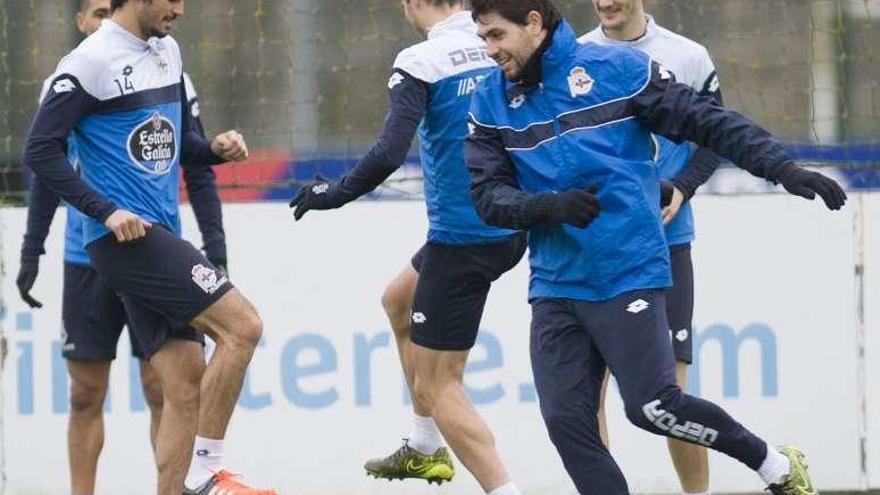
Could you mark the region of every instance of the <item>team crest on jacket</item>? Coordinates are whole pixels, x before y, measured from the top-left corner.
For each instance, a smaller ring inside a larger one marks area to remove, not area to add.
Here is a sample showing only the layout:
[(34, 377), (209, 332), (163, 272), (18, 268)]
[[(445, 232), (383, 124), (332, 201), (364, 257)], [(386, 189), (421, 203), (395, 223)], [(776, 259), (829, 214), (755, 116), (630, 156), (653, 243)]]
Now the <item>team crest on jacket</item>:
[(155, 111), (149, 118), (134, 129), (128, 139), (128, 149), (130, 157), (140, 168), (152, 174), (163, 175), (170, 171), (177, 152), (175, 129), (172, 122)]
[(513, 109), (516, 109), (520, 107), (524, 104), (525, 100), (526, 99), (525, 94), (521, 94), (514, 97), (511, 101), (510, 99), (509, 107)]
[(574, 67), (571, 71), (568, 77), (568, 82), (571, 95), (574, 98), (588, 94), (592, 89), (595, 81), (587, 74), (584, 68), (580, 67)]

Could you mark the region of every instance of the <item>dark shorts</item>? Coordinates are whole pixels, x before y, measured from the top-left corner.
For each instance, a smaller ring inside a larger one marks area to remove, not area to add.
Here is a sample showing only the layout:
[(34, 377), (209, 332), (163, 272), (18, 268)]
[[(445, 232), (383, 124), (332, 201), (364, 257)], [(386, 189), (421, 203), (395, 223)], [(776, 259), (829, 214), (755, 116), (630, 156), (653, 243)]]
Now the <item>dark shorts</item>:
[(491, 283), (516, 265), (523, 256), (527, 245), (525, 234), (516, 234), (497, 243), (469, 245), (449, 245), (427, 242), (413, 258), (413, 267), (419, 274), (413, 302), (411, 341), (419, 345), (434, 350), (456, 351), (468, 350), (474, 346), (483, 310)]
[[(117, 293), (109, 288), (95, 270), (90, 266), (71, 263), (64, 263), (64, 273), (62, 314), (62, 357), (71, 360), (115, 360), (118, 341), (127, 321), (125, 309)], [(142, 359), (146, 357), (133, 337), (131, 343), (132, 356)]]
[(693, 362), (692, 337), (693, 330), (692, 325), (694, 303), (694, 278), (690, 243), (670, 246), (670, 254), (673, 285), (666, 293), (666, 312), (676, 360), (689, 364)]
[(128, 315), (131, 333), (148, 359), (170, 338), (176, 338), (204, 342), (204, 336), (189, 326), (191, 320), (218, 300), (234, 286), (192, 245), (160, 226), (153, 226), (142, 239), (129, 243), (118, 243), (112, 233), (89, 244), (87, 248), (94, 267), (105, 280), (108, 286), (119, 293)]

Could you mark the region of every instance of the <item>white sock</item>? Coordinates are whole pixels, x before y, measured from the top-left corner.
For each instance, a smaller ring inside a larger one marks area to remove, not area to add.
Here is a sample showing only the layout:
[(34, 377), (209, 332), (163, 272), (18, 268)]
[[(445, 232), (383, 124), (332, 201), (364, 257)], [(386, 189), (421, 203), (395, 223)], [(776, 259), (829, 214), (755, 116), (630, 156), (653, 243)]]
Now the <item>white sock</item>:
[(491, 491), (486, 495), (522, 495), (515, 483), (511, 481)]
[(201, 487), (211, 479), (215, 473), (222, 469), (223, 446), (224, 440), (215, 440), (202, 437), (196, 435), (193, 450), (193, 454), (189, 469), (184, 483), (187, 488), (195, 490)]
[(413, 413), (413, 427), (408, 441), (408, 445), (419, 452), (426, 455), (431, 455), (439, 448), (445, 445), (442, 435), (432, 417), (423, 417)]
[(767, 444), (767, 456), (759, 468), (758, 473), (762, 480), (769, 485), (781, 483), (783, 477), (789, 474), (791, 468), (789, 459), (771, 446)]

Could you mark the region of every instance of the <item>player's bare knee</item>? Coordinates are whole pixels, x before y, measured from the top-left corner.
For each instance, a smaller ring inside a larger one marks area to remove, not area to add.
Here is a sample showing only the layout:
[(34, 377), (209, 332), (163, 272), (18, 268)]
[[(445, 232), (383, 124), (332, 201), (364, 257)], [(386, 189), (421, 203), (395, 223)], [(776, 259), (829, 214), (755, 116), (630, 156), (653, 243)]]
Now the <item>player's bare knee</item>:
[(73, 380), (70, 387), (70, 402), (71, 414), (82, 415), (100, 415), (102, 410), (107, 388), (105, 384), (91, 383), (75, 380)]
[(397, 333), (408, 332), (409, 327), (410, 309), (408, 302), (403, 293), (396, 284), (392, 283), (385, 291), (382, 296), (381, 301), (382, 306), (388, 318), (392, 325), (392, 329)]
[(248, 304), (238, 311), (227, 317), (208, 326), (206, 333), (216, 342), (218, 350), (222, 349), (226, 352), (230, 352), (246, 360), (250, 359), (262, 336), (263, 326), (262, 320), (252, 305)]
[(169, 405), (179, 410), (184, 409), (198, 408), (201, 382), (205, 369), (205, 364), (203, 360), (188, 360), (176, 366), (172, 380), (163, 380), (161, 385), (163, 401), (163, 407)]
[(231, 333), (234, 337), (235, 344), (252, 353), (262, 337), (263, 328), (263, 324), (262, 320), (255, 309), (251, 308), (251, 310), (243, 312), (240, 314)]
[(386, 314), (390, 317), (395, 316), (398, 310), (399, 304), (396, 295), (395, 285), (393, 283), (386, 287), (381, 297), (381, 304)]
[(142, 381), (142, 387), (145, 401), (151, 412), (155, 413), (157, 412), (161, 413), (164, 404), (163, 391), (160, 383), (157, 377), (153, 377)]
[(142, 389), (145, 401), (150, 409), (152, 413), (161, 412), (163, 405), (163, 394), (161, 382), (158, 375), (153, 367), (146, 361), (141, 361), (140, 366), (140, 376)]
[(192, 377), (188, 377), (165, 388), (163, 392), (163, 408), (168, 405), (178, 410), (189, 410), (198, 409), (200, 397), (200, 375), (198, 380), (193, 381)]

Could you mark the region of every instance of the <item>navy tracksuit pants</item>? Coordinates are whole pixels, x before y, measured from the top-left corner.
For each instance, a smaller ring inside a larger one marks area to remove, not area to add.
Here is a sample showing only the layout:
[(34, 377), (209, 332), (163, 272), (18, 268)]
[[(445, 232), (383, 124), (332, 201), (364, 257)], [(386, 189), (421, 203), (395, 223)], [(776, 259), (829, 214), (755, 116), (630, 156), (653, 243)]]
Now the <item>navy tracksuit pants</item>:
[(627, 418), (635, 425), (650, 432), (700, 444), (734, 457), (756, 471), (766, 456), (767, 445), (713, 403), (683, 394), (676, 383), (675, 364), (666, 316), (664, 291), (660, 290), (640, 290), (627, 292), (607, 301), (593, 302), (556, 298), (538, 298), (531, 301), (533, 313), (530, 344), (531, 362), (542, 415), (551, 438), (569, 474), (581, 495), (625, 495), (629, 493), (623, 474), (600, 439), (597, 418), (599, 393), (607, 364), (617, 381), (624, 403)]

